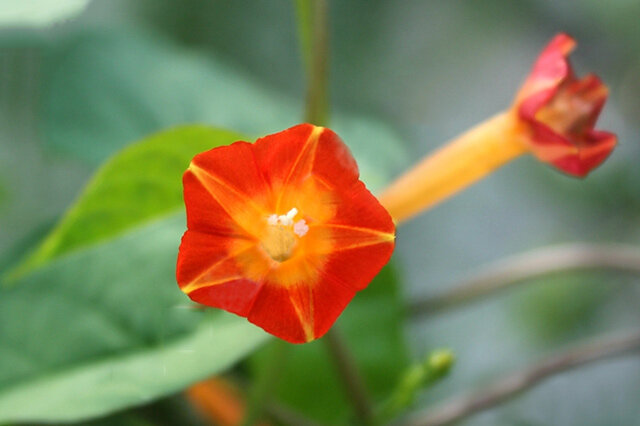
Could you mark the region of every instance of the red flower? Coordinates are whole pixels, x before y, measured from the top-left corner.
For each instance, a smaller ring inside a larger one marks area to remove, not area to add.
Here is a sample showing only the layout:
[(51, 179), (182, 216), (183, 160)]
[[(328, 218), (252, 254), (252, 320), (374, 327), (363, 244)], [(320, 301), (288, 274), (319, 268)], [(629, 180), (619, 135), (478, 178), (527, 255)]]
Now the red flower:
[(605, 160), (616, 144), (616, 138), (614, 134), (594, 129), (595, 122), (606, 100), (608, 93), (606, 86), (594, 75), (590, 74), (581, 79), (576, 78), (567, 57), (577, 43), (566, 34), (558, 34), (542, 52), (535, 63), (531, 72), (517, 96), (514, 107), (519, 117), (527, 124), (529, 132), (527, 140), (534, 154), (540, 159), (569, 174), (582, 177)]
[(333, 131), (308, 124), (301, 124), (284, 131), (258, 139), (255, 143), (239, 142), (195, 155), (183, 178), (188, 230), (184, 234), (178, 255), (177, 280), (181, 290), (198, 303), (227, 310), (243, 317), (282, 339), (295, 343), (307, 342), (320, 337), (329, 329), (357, 291), (364, 289), (392, 255), (395, 229), (390, 216), (359, 179), (357, 166), (348, 149)]

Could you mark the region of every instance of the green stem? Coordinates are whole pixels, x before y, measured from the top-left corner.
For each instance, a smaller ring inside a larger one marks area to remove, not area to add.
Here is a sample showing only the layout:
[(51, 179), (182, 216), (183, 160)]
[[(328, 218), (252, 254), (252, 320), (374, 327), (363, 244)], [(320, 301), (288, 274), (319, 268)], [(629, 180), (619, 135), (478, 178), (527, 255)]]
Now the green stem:
[(298, 36), (300, 47), (300, 51), (302, 58), (305, 71), (308, 75), (311, 67), (311, 57), (313, 49), (312, 42), (312, 27), (313, 29), (311, 4), (310, 0), (293, 0), (295, 4), (295, 8)]
[(310, 17), (306, 17), (301, 11), (305, 10), (304, 0), (298, 0), (299, 18), (306, 19), (307, 23), (302, 23), (298, 26), (307, 30), (301, 30), (301, 35), (310, 34), (310, 43), (301, 40), (302, 45), (306, 43), (311, 45), (311, 50), (309, 62), (306, 101), (305, 121), (317, 125), (326, 125), (329, 119), (328, 82), (329, 45), (328, 34), (328, 0), (306, 0), (308, 10), (310, 10)]
[[(328, 83), (329, 42), (328, 38), (328, 0), (297, 0), (296, 4), (299, 23), (298, 25), (303, 52), (309, 52), (304, 56), (307, 63), (307, 90), (305, 120), (310, 123), (317, 125), (327, 125), (329, 118)], [(368, 397), (364, 384), (352, 355), (342, 337), (334, 326), (323, 339), (333, 360), (348, 397), (353, 404), (355, 413), (361, 424), (368, 425), (375, 424), (372, 406)]]
[(353, 405), (355, 412), (360, 424), (367, 425), (375, 425), (376, 423), (371, 403), (368, 396), (362, 379), (359, 374), (356, 364), (342, 336), (335, 326), (329, 330), (323, 339), (332, 358), (348, 397)]
[(260, 374), (257, 378), (251, 390), (245, 416), (242, 422), (242, 426), (250, 426), (255, 424), (260, 419), (273, 396), (279, 380), (282, 376), (283, 371), (286, 365), (286, 359), (291, 345), (283, 341), (278, 340), (273, 343), (269, 357)]

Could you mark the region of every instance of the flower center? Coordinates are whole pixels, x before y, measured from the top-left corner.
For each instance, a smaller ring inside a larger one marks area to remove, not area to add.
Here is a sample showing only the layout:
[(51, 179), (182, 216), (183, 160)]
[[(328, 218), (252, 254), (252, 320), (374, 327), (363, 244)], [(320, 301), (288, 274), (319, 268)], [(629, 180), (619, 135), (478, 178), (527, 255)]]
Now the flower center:
[(597, 106), (597, 99), (602, 96), (602, 90), (594, 89), (587, 87), (575, 89), (570, 87), (561, 87), (558, 92), (550, 102), (538, 112), (538, 119), (546, 124), (558, 133), (576, 135), (582, 134), (592, 123), (594, 113)]
[(266, 219), (268, 224), (266, 233), (261, 242), (261, 246), (272, 259), (278, 262), (283, 262), (290, 258), (296, 245), (298, 238), (302, 238), (307, 233), (309, 228), (304, 219), (293, 222), (298, 212), (297, 208), (293, 208), (285, 215), (279, 215), (273, 214)]

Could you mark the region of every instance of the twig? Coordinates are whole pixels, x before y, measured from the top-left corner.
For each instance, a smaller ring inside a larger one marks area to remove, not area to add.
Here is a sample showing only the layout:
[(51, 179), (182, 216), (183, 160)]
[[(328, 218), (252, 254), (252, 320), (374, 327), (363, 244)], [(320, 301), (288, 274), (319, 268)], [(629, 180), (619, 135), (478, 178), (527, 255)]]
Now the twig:
[(429, 315), (447, 309), (454, 308), (489, 295), (523, 281), (560, 272), (580, 270), (607, 269), (635, 273), (640, 273), (640, 248), (630, 245), (604, 244), (588, 244), (572, 244), (540, 249), (508, 258), (488, 267), (456, 285), (448, 292), (413, 302), (409, 307), (409, 311), (414, 315)]
[(332, 357), (347, 394), (353, 404), (356, 415), (362, 424), (367, 425), (371, 425), (375, 424), (373, 410), (362, 379), (359, 374), (354, 360), (338, 330), (334, 326), (325, 336), (322, 340), (326, 343), (327, 348)]
[(455, 397), (442, 405), (426, 410), (424, 414), (413, 416), (406, 426), (438, 426), (447, 425), (481, 411), (493, 407), (510, 399), (547, 378), (585, 364), (621, 355), (632, 350), (640, 350), (640, 329), (625, 336), (609, 337), (601, 338), (551, 356), (538, 363), (503, 378), (484, 388), (472, 394)]

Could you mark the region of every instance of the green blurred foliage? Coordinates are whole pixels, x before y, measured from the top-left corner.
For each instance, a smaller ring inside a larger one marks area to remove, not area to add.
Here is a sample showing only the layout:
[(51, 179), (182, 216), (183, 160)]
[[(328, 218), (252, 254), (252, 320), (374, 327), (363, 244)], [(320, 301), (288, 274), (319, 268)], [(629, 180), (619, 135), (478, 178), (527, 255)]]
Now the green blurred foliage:
[[(214, 55), (203, 56), (180, 48), (155, 34), (129, 30), (116, 32), (79, 30), (63, 36), (48, 50), (44, 65), (43, 132), (45, 142), (56, 151), (69, 153), (93, 164), (99, 164), (113, 152), (131, 141), (168, 126), (196, 122), (209, 124), (256, 136), (275, 132), (297, 124), (302, 116), (302, 100), (288, 97), (263, 85), (246, 73)], [(397, 134), (388, 126), (377, 120), (357, 115), (336, 113), (332, 127), (347, 143), (358, 160), (363, 178), (371, 187), (378, 188), (406, 162)]]
[(104, 164), (88, 184), (76, 202), (32, 255), (16, 268), (10, 275), (18, 276), (57, 257), (116, 236), (135, 227), (181, 209), (183, 204), (181, 175), (186, 169), (192, 157), (198, 153), (243, 139), (239, 134), (228, 131), (200, 126), (183, 126), (153, 135), (121, 151)]
[(4, 0), (0, 12), (0, 26), (33, 26), (38, 27), (52, 24), (72, 17), (78, 14), (86, 7), (90, 0)]
[(267, 339), (268, 335), (245, 320), (222, 312), (206, 312), (195, 308), (176, 287), (174, 275), (177, 245), (184, 228), (184, 216), (180, 214), (138, 229), (112, 241), (86, 249), (53, 261), (21, 279), (16, 285), (0, 290), (0, 382), (0, 421), (70, 421), (101, 415), (178, 391), (191, 383), (226, 368)]
[(605, 276), (591, 273), (567, 273), (529, 281), (516, 296), (512, 304), (512, 308), (516, 317), (522, 324), (521, 328), (537, 340), (539, 344), (553, 346), (559, 343), (581, 337), (586, 337), (594, 331), (594, 327), (598, 322), (598, 315), (604, 308), (604, 303), (615, 290), (614, 286), (615, 281)]

